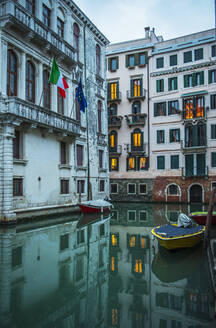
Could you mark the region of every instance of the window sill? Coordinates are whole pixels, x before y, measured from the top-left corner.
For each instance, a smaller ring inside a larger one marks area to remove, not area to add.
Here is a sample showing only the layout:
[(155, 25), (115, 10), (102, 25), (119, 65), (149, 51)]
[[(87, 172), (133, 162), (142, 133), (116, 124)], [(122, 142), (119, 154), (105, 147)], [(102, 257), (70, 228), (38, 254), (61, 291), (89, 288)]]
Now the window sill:
[(99, 172), (107, 172), (107, 169), (105, 168), (99, 168)]
[(131, 70), (136, 68), (134, 67), (136, 66), (128, 66), (128, 69), (132, 69)]
[(71, 194), (69, 193), (60, 193), (60, 196), (69, 196)]
[(71, 165), (67, 164), (59, 164), (59, 169), (69, 169), (69, 170), (73, 167)]
[(146, 66), (146, 64), (141, 64), (137, 66), (140, 68), (142, 68)]
[(81, 166), (76, 166), (76, 170), (82, 170), (86, 171), (87, 169), (87, 167)]
[(24, 165), (25, 166), (28, 162), (28, 160), (20, 159), (14, 159), (13, 162), (15, 164)]

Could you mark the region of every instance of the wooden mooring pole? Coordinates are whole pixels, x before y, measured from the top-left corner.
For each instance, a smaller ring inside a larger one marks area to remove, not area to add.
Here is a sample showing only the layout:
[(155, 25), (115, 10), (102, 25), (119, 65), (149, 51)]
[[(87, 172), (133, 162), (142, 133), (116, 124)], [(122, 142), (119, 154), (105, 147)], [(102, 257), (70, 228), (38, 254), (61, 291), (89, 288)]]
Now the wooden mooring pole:
[(206, 222), (206, 226), (204, 234), (204, 247), (208, 246), (207, 245), (207, 242), (209, 238), (210, 234), (210, 231), (212, 219), (212, 213), (214, 205), (215, 188), (213, 188), (212, 192), (211, 192), (209, 204), (207, 218)]

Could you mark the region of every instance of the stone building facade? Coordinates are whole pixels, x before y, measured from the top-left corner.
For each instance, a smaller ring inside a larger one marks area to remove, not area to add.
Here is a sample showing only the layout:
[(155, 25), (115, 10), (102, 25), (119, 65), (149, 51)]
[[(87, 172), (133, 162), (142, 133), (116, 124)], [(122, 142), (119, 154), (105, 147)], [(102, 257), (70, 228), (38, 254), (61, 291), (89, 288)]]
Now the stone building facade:
[[(216, 104), (216, 54), (215, 29), (209, 30), (165, 41), (161, 36), (156, 36), (153, 29), (145, 28), (145, 38), (116, 44), (110, 44), (107, 48), (108, 109), (111, 192), (112, 199), (123, 201), (128, 200), (171, 202), (208, 202), (210, 193), (216, 181), (216, 155), (215, 148), (216, 132), (216, 118), (215, 114)], [(114, 82), (117, 86), (115, 94)]]
[[(105, 46), (109, 43), (105, 37), (73, 1), (55, 1), (23, 0), (15, 1), (9, 0), (0, 3), (0, 110), (0, 192), (1, 196), (0, 205), (0, 222), (7, 222), (15, 219), (17, 214), (21, 216), (25, 211), (39, 210), (46, 211), (57, 210), (77, 204), (79, 197), (83, 200), (91, 198), (102, 198), (108, 195), (109, 185), (108, 181), (107, 148), (107, 128), (105, 76)], [(52, 62), (54, 57), (69, 87), (66, 91), (66, 99), (61, 98), (58, 94), (57, 86), (49, 84), (49, 78)], [(87, 105), (85, 113), (80, 111), (78, 103), (75, 98), (76, 89), (81, 78)]]

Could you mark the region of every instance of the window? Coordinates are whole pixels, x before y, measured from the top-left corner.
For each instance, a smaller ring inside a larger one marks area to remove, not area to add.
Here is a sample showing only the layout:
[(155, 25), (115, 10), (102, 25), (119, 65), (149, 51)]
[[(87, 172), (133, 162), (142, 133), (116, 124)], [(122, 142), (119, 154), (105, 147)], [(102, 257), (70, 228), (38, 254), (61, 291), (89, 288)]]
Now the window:
[(170, 159), (171, 161), (170, 165), (171, 169), (179, 169), (179, 155), (171, 155)]
[(119, 159), (117, 158), (115, 158), (111, 157), (109, 161), (110, 171), (118, 171), (119, 167), (118, 163)]
[(96, 74), (98, 75), (100, 74), (101, 66), (101, 50), (99, 45), (96, 45)]
[(13, 196), (23, 196), (23, 178), (13, 178)]
[(168, 101), (168, 115), (171, 115), (179, 113), (179, 104), (178, 100), (173, 100), (175, 101)]
[(184, 88), (189, 87), (193, 87), (199, 85), (203, 85), (204, 83), (204, 71), (200, 71), (202, 72), (193, 73), (188, 75), (184, 75)]
[(129, 235), (127, 236), (128, 240), (128, 247), (130, 248), (134, 248), (136, 245), (136, 235)]
[(46, 70), (44, 70), (43, 73), (43, 106), (46, 108), (50, 109), (51, 103), (51, 91), (49, 79), (49, 72)]
[(138, 97), (142, 96), (142, 79), (135, 79), (131, 80), (131, 97)]
[(133, 268), (133, 272), (138, 273), (143, 273), (143, 260), (141, 259), (135, 259), (135, 262)]
[(57, 96), (57, 110), (59, 114), (64, 115), (64, 99), (59, 93)]
[(172, 77), (174, 78), (168, 78), (168, 90), (170, 91), (177, 90), (178, 88), (178, 82), (177, 77)]
[(105, 234), (105, 225), (104, 224), (100, 224), (99, 233), (100, 233), (100, 237), (104, 236)]
[(138, 53), (127, 55), (126, 54), (125, 60), (126, 58), (125, 64), (126, 64), (125, 66), (130, 68), (131, 67), (133, 68), (135, 66), (142, 66), (146, 64), (146, 59), (147, 53), (143, 52), (142, 53)]
[(163, 169), (165, 169), (165, 156), (157, 156), (157, 168), (158, 170)]
[(148, 170), (149, 166), (149, 164), (148, 157), (138, 157), (138, 161), (139, 167), (138, 165), (139, 169), (144, 170)]
[(166, 114), (166, 102), (162, 102), (158, 103), (154, 103), (154, 116), (165, 116)]
[(118, 99), (118, 95), (119, 83), (117, 82), (110, 82), (112, 83), (108, 83), (108, 100), (116, 100)]
[(18, 67), (17, 62), (17, 58), (15, 54), (12, 50), (8, 50), (7, 65), (7, 95), (10, 96), (17, 96), (17, 73)]
[(66, 235), (61, 235), (60, 238), (60, 251), (62, 251), (69, 248), (69, 234), (64, 234)]
[[(75, 101), (75, 108), (76, 116), (76, 120), (80, 123), (81, 118), (80, 111), (80, 107), (79, 103), (77, 99), (73, 100)], [(77, 87), (75, 91), (77, 92)]]
[(12, 249), (12, 261), (11, 263), (13, 269), (14, 267), (22, 265), (22, 248), (20, 245), (19, 247), (13, 248)]
[(117, 132), (115, 131), (111, 131), (109, 134), (109, 150), (110, 152), (114, 152), (117, 151)]
[[(116, 256), (112, 256), (110, 259), (110, 271), (113, 272), (118, 272), (118, 258)], [(112, 319), (113, 327), (118, 321), (118, 314), (117, 309), (112, 309)]]
[(164, 58), (162, 57), (158, 58), (156, 60), (156, 68), (163, 68), (164, 66)]
[(210, 105), (211, 109), (216, 109), (216, 94), (214, 94), (210, 96)]
[(77, 180), (77, 193), (80, 194), (78, 193), (84, 194), (85, 192), (85, 181), (83, 180)]
[(214, 57), (216, 56), (216, 45), (213, 45), (211, 48), (211, 56)]
[(164, 80), (162, 79), (158, 80), (156, 80), (156, 92), (164, 92)]
[(177, 54), (175, 55), (170, 55), (170, 66), (174, 66), (177, 65)]
[(15, 138), (13, 138), (13, 158), (16, 159), (22, 159), (23, 157), (23, 134), (19, 131), (15, 130)]
[(76, 148), (77, 162), (77, 166), (83, 166), (83, 146), (81, 145), (77, 145)]
[(61, 179), (60, 182), (60, 193), (63, 194), (69, 194), (69, 180), (67, 179)]
[(134, 67), (135, 65), (135, 59), (134, 55), (129, 55), (128, 58), (128, 66), (130, 67)]
[(216, 139), (216, 125), (215, 124), (211, 124), (211, 139)]
[(209, 83), (216, 83), (216, 70), (210, 70), (208, 71)]
[(139, 194), (147, 194), (147, 185), (145, 184), (139, 184)]
[(103, 167), (103, 150), (99, 150), (99, 168), (102, 169)]
[(170, 143), (173, 142), (180, 142), (180, 129), (170, 129)]
[(74, 45), (77, 55), (77, 60), (79, 60), (79, 44), (80, 30), (78, 25), (76, 24), (78, 23), (74, 23), (73, 28)]
[(136, 185), (134, 184), (129, 184), (127, 185), (128, 189), (127, 187), (128, 191), (128, 194), (135, 194), (136, 192)]
[(118, 193), (118, 184), (116, 183), (111, 183), (110, 185), (111, 193)]
[(143, 211), (143, 210), (139, 212), (139, 220), (142, 221), (147, 221), (147, 217), (148, 219), (147, 215), (147, 211)]
[(58, 16), (57, 19), (57, 34), (61, 37), (63, 38), (64, 36), (64, 23)]
[(142, 142), (141, 138), (142, 136), (141, 131), (138, 129), (136, 129), (132, 134), (132, 143), (134, 147), (140, 147)]
[(108, 108), (108, 115), (111, 116), (116, 116), (117, 114), (117, 105), (118, 104), (115, 103), (111, 104)]
[(204, 59), (203, 58), (203, 48), (198, 48), (200, 49), (195, 49), (194, 52), (194, 57), (195, 61), (198, 60)]
[(104, 192), (105, 190), (105, 180), (100, 180), (99, 185), (99, 190), (100, 192)]
[(35, 102), (35, 67), (32, 62), (28, 61), (27, 60), (26, 67), (26, 100), (27, 100), (31, 102)]
[[(132, 105), (132, 114), (139, 114), (141, 111), (141, 105), (140, 101), (134, 101)], [(137, 122), (139, 118), (134, 116), (133, 118), (133, 122)]]
[(118, 57), (111, 57), (113, 58), (108, 58), (108, 70), (111, 71), (115, 71), (117, 70), (119, 65), (118, 61)]
[(201, 122), (195, 125), (191, 124), (190, 123), (185, 125), (185, 147), (191, 147), (202, 146), (206, 146), (206, 124)]
[(158, 144), (163, 143), (164, 143), (165, 140), (164, 135), (164, 130), (157, 130), (157, 142)]
[(43, 23), (48, 27), (50, 27), (51, 11), (47, 6), (43, 4), (42, 20)]
[(102, 119), (101, 121), (102, 114), (101, 116), (102, 110), (101, 111), (102, 107), (102, 104), (100, 100), (99, 99), (97, 106), (98, 112), (97, 110), (98, 114), (98, 132), (100, 132), (101, 134), (102, 130)]
[(184, 63), (187, 63), (192, 61), (192, 51), (186, 51), (188, 52), (184, 52), (183, 57), (184, 55)]
[(213, 188), (216, 188), (216, 181), (212, 181), (211, 184), (211, 190), (213, 190)]
[(216, 152), (212, 152), (211, 155), (211, 165), (212, 167), (216, 167)]
[(139, 65), (145, 65), (146, 63), (146, 54), (144, 53), (139, 53)]
[(128, 210), (127, 215), (128, 222), (129, 221), (136, 221), (136, 211), (134, 210)]
[(26, 0), (26, 11), (27, 9), (30, 13), (34, 15), (35, 13), (35, 0)]
[(136, 168), (136, 157), (128, 157), (127, 160), (127, 170), (135, 170)]
[(111, 233), (111, 245), (114, 246), (118, 246), (119, 244), (119, 235), (117, 234)]
[(83, 256), (79, 256), (77, 257), (76, 266), (76, 281), (81, 281), (79, 280), (83, 279), (84, 273), (84, 267), (83, 260)]
[(68, 144), (64, 142), (60, 142), (60, 162), (62, 165), (67, 164), (68, 164), (69, 160), (68, 155), (69, 154), (68, 149)]
[(169, 185), (168, 190), (168, 195), (173, 196), (179, 195), (179, 189), (177, 185), (173, 184), (171, 185)]

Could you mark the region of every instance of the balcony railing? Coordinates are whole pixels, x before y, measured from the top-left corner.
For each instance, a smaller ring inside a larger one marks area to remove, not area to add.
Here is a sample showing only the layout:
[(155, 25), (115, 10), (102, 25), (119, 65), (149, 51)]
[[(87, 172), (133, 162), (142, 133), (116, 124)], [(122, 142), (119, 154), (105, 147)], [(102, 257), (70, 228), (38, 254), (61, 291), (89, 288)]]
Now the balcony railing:
[(143, 126), (145, 126), (145, 119), (147, 115), (145, 114), (137, 113), (139, 114), (133, 114), (125, 115), (127, 123), (129, 127), (138, 125)]
[(76, 136), (80, 135), (80, 125), (74, 120), (68, 117), (59, 114), (50, 110), (46, 110), (43, 108), (36, 105), (23, 100), (16, 97), (11, 97), (6, 99), (0, 98), (0, 116), (6, 116), (11, 115), (15, 119), (22, 119), (26, 123), (32, 124), (42, 128), (52, 129), (70, 135)]
[(127, 98), (129, 101), (137, 99), (138, 100), (144, 100), (146, 96), (146, 91), (143, 87), (139, 92), (134, 92), (134, 90), (133, 89), (129, 90), (127, 90)]
[(207, 177), (208, 175), (208, 166), (207, 166), (200, 168), (196, 167), (192, 168), (188, 168), (186, 167), (182, 168), (182, 175), (184, 178), (201, 177)]
[(145, 153), (146, 151), (146, 144), (144, 144), (140, 146), (135, 146), (132, 144), (128, 144), (127, 143), (126, 148), (128, 154), (135, 153), (133, 154), (141, 153)]
[(122, 153), (122, 145), (117, 145), (113, 147), (110, 147), (109, 145), (109, 152), (110, 154), (121, 155)]
[(122, 95), (120, 91), (119, 91), (114, 94), (112, 94), (108, 92), (107, 97), (107, 102), (119, 102), (117, 103), (121, 102), (122, 98)]
[(199, 119), (206, 119), (207, 117), (207, 111), (206, 107), (200, 107), (199, 109), (195, 108), (189, 109), (191, 110), (185, 109), (183, 109), (182, 112), (182, 119), (184, 120), (188, 120), (192, 119), (190, 120)]
[(201, 137), (203, 138), (199, 138), (196, 140), (190, 140), (192, 139), (186, 140), (181, 140), (181, 149), (184, 150), (188, 150), (196, 148), (200, 149), (208, 147), (207, 146), (207, 138), (205, 137)]
[(30, 13), (21, 5), (14, 1), (9, 0), (0, 4), (0, 22), (10, 22), (10, 25), (14, 25), (17, 31), (19, 31), (23, 34), (24, 33), (26, 38), (31, 40), (31, 42), (39, 45), (41, 49), (48, 49), (53, 51), (53, 53), (60, 54), (63, 60), (69, 65), (73, 65), (76, 63), (75, 54), (75, 49), (71, 45), (61, 38), (53, 31), (42, 23), (40, 20)]
[(109, 115), (108, 118), (108, 126), (111, 127), (115, 127), (120, 128), (121, 126), (123, 117), (121, 116), (113, 115)]

